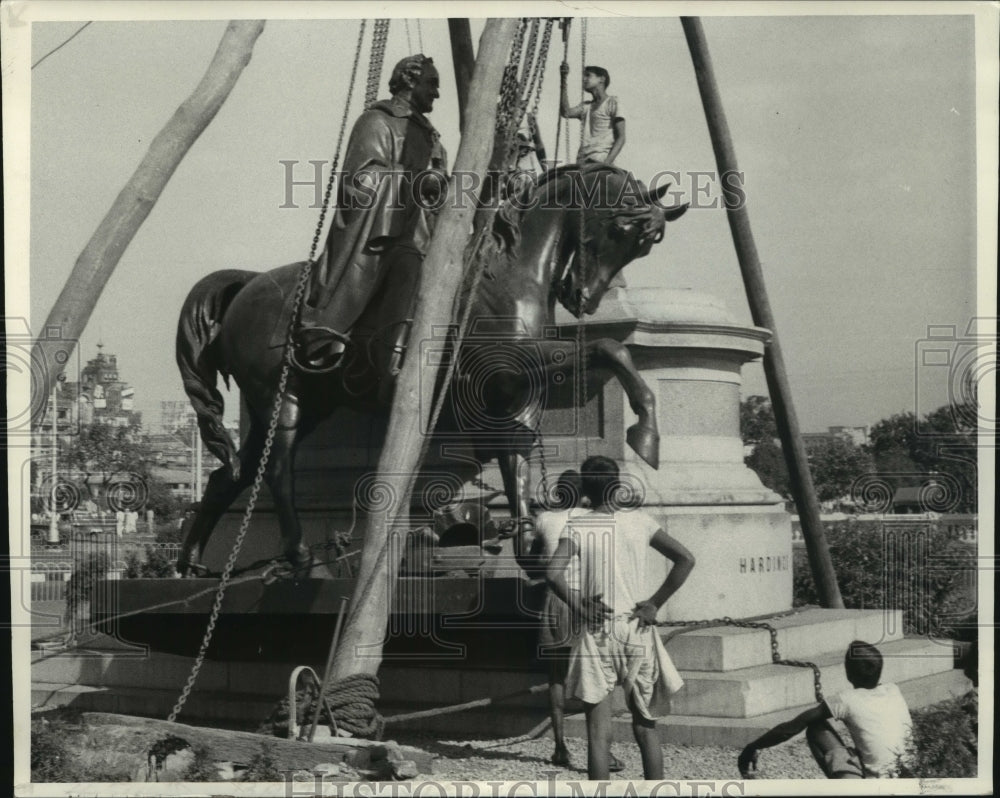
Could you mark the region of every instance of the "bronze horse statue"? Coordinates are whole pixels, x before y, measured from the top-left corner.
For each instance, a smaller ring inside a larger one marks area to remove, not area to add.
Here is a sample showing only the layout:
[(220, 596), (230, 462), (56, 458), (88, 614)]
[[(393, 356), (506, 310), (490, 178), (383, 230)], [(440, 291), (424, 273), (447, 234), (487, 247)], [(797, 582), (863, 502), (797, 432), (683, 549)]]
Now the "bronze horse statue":
[[(551, 377), (557, 343), (542, 334), (553, 325), (556, 300), (577, 318), (594, 313), (613, 278), (630, 261), (645, 256), (664, 235), (666, 223), (680, 217), (687, 205), (664, 209), (659, 202), (669, 185), (652, 194), (628, 172), (604, 164), (553, 169), (516, 202), (508, 201), (496, 212), (491, 228), (492, 256), (473, 296), (467, 284), (462, 297), (472, 303), (468, 336), (462, 342), (447, 405), (437, 429), (455, 426), (470, 392), (482, 398), (486, 406), (467, 414), (486, 427), (473, 436), (478, 463), (497, 458), (513, 518), (528, 516), (528, 489), (524, 463), (532, 448), (544, 397), (525, 401), (526, 394)], [(182, 575), (200, 568), (201, 555), (219, 518), (253, 479), (262, 453), (283, 362), (283, 348), (275, 345), (275, 330), (287, 329), (290, 304), (303, 263), (294, 263), (263, 273), (241, 270), (218, 270), (199, 281), (185, 299), (177, 329), (177, 359), (186, 391), (197, 414), (202, 440), (224, 464), (213, 472), (182, 547), (177, 569)], [(327, 374), (291, 369), (265, 474), (280, 524), (284, 556), (294, 568), (309, 562), (295, 508), (294, 459), (297, 445), (316, 425), (342, 405), (387, 413), (390, 350), (381, 343), (385, 331), (405, 321), (383, 317), (381, 295), (377, 295), (351, 332), (351, 345), (340, 368)], [(639, 421), (627, 431), (627, 442), (656, 468), (658, 437), (653, 393), (641, 379), (625, 346), (611, 339), (588, 340), (582, 355), (587, 368), (606, 370), (619, 380)], [(236, 381), (249, 412), (249, 430), (238, 452), (222, 426), (223, 398), (217, 387), (217, 375)], [(512, 348), (530, 352), (531, 369), (490, 369), (490, 358)], [(408, 275), (388, 275), (386, 290), (416, 290), (414, 285), (401, 285)], [(468, 364), (479, 364), (473, 376)]]

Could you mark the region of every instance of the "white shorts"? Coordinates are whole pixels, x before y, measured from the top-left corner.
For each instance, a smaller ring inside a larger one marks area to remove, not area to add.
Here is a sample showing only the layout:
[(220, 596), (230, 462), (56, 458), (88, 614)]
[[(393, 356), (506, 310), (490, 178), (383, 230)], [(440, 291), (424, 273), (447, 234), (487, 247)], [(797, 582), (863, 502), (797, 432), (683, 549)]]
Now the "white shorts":
[(600, 703), (620, 683), (643, 717), (653, 720), (669, 713), (669, 697), (680, 690), (684, 683), (663, 645), (656, 627), (638, 628), (638, 620), (628, 620), (623, 617), (614, 619), (606, 625), (604, 633), (597, 635), (585, 630), (576, 640), (572, 650), (566, 684), (567, 694), (592, 704)]

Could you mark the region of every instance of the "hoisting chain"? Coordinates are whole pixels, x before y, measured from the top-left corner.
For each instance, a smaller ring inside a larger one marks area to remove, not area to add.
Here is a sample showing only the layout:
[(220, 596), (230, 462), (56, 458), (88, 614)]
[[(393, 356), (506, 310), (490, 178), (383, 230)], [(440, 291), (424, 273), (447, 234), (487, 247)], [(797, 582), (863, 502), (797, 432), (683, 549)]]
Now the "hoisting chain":
[(369, 108), (376, 100), (382, 71), (390, 24), (390, 19), (376, 19), (374, 24), (365, 97), (365, 109)]
[(518, 80), (517, 75), (518, 68), (521, 61), (523, 40), (526, 27), (528, 22), (527, 18), (521, 18), (519, 24), (512, 41), (508, 63), (505, 69), (501, 89), (501, 94), (495, 126), (495, 134), (504, 136), (503, 140), (506, 147), (507, 142), (506, 138), (514, 106), (514, 98), (517, 93)]
[(530, 79), (535, 71), (535, 58), (537, 54), (537, 50), (536, 46), (540, 22), (540, 18), (532, 18), (529, 35), (521, 68), (521, 77), (518, 83), (519, 111), (521, 104), (526, 96), (530, 95), (530, 89), (526, 95), (528, 88)]
[[(769, 632), (772, 663), (787, 666), (809, 668), (813, 671), (815, 695), (817, 702), (822, 702), (824, 698), (821, 682), (821, 674), (819, 666), (815, 663), (807, 661), (785, 659), (781, 657), (778, 644), (778, 630), (770, 623), (758, 621), (739, 621), (727, 616), (715, 619), (695, 621), (666, 621), (656, 623), (660, 627), (680, 627), (663, 639), (664, 644), (675, 636), (698, 627), (707, 627), (723, 625), (739, 628), (764, 629)], [(770, 619), (794, 614), (794, 610), (774, 616)]]
[(175, 721), (189, 697), (205, 659), (221, 609), (223, 599), (249, 527), (267, 467), (282, 408), (284, 395), (293, 361), (291, 338), (296, 326), (311, 274), (335, 179), (358, 67), (366, 23), (361, 22), (346, 102), (330, 176), (327, 183), (322, 209), (311, 243), (309, 256), (297, 280), (279, 379), (268, 429), (249, 498), (244, 512), (239, 531), (220, 578), (220, 582), (199, 651), (183, 689), (168, 718), (171, 722)]
[(547, 63), (547, 55), (549, 50), (552, 30), (554, 23), (554, 19), (547, 19), (542, 38), (542, 42), (538, 61), (532, 82), (528, 90), (528, 97), (534, 92), (534, 97), (529, 120), (529, 127), (533, 140), (537, 132), (537, 119), (544, 76)]
[[(581, 21), (581, 81), (586, 64), (586, 55), (588, 19), (582, 16)], [(580, 145), (582, 148), (584, 142), (586, 125), (590, 120), (590, 112), (584, 118), (581, 126)], [(586, 100), (586, 92), (581, 87), (581, 103)]]

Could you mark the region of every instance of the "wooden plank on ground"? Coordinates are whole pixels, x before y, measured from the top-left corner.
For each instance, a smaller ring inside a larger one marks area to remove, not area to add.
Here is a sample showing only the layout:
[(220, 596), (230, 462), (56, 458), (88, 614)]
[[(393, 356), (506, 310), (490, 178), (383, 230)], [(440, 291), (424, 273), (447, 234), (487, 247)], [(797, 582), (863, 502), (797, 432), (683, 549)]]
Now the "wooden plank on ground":
[(311, 743), (246, 732), (197, 726), (157, 719), (98, 712), (84, 712), (81, 717), (90, 726), (114, 726), (132, 728), (138, 734), (149, 735), (151, 745), (158, 739), (173, 734), (195, 747), (205, 747), (212, 761), (246, 764), (261, 752), (263, 744), (270, 748), (281, 769), (309, 770), (321, 763), (343, 763), (359, 769), (379, 768), (379, 763), (395, 759), (414, 761), (419, 773), (432, 773), (433, 755), (419, 749), (394, 743), (353, 739), (333, 742)]

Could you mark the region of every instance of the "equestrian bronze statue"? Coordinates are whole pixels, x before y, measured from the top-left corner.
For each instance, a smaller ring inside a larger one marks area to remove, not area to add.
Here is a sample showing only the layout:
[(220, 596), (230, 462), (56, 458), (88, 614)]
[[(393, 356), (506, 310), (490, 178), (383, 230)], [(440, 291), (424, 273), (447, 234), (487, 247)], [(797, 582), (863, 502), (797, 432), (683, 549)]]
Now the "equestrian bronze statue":
[[(613, 278), (631, 261), (644, 256), (663, 238), (667, 222), (678, 218), (688, 206), (664, 208), (659, 201), (669, 186), (651, 193), (627, 171), (599, 164), (551, 170), (523, 195), (511, 198), (494, 214), (487, 231), (487, 246), (476, 248), (468, 272), (484, 269), (479, 280), (467, 279), (460, 301), (470, 303), (467, 332), (458, 346), (454, 375), (436, 432), (468, 434), (480, 464), (497, 458), (513, 519), (527, 518), (529, 499), (525, 462), (537, 440), (537, 430), (551, 380), (566, 343), (551, 338), (557, 301), (578, 319), (595, 312)], [(223, 463), (211, 476), (179, 558), (178, 570), (183, 574), (198, 568), (203, 550), (220, 516), (252, 481), (261, 456), (278, 385), (299, 276), (304, 265), (301, 261), (268, 271), (224, 270), (208, 275), (194, 286), (183, 305), (177, 333), (177, 359), (186, 391), (197, 414), (203, 441)], [(416, 281), (394, 280), (391, 273), (351, 327), (336, 367), (318, 374), (302, 367), (290, 372), (265, 473), (280, 524), (283, 555), (294, 568), (309, 563), (295, 508), (294, 460), (297, 444), (320, 422), (344, 406), (387, 415), (399, 358), (405, 355), (406, 310)], [(585, 368), (609, 373), (620, 381), (638, 421), (627, 432), (626, 441), (650, 466), (657, 467), (658, 436), (653, 393), (640, 377), (624, 344), (610, 339), (587, 340), (580, 358)], [(217, 385), (218, 375), (237, 383), (249, 415), (246, 437), (238, 451), (222, 425), (223, 399)], [(527, 369), (482, 368), (513, 353)]]

